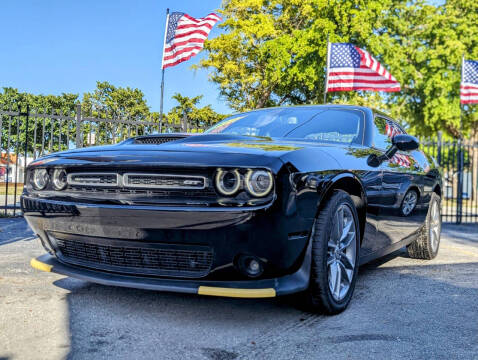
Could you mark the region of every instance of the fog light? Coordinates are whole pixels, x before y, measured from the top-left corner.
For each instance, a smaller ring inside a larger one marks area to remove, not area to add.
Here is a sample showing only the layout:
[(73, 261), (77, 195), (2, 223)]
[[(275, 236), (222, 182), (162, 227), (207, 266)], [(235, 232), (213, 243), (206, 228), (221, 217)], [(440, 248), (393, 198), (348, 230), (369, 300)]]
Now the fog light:
[(251, 278), (255, 278), (263, 274), (264, 269), (263, 268), (262, 261), (258, 258), (254, 256), (248, 255), (241, 255), (237, 260), (236, 264), (238, 269), (243, 274)]

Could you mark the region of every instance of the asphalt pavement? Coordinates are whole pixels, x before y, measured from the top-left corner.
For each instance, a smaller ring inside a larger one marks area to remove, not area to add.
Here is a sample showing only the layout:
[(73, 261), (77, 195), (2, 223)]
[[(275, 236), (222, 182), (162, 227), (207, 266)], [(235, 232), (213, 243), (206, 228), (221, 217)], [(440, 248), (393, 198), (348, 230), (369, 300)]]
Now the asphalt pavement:
[(293, 299), (232, 299), (168, 293), (102, 286), (32, 269), (29, 265), (30, 259), (45, 252), (22, 219), (0, 218), (0, 359), (196, 359), (228, 360), (237, 359), (478, 359), (478, 226), (445, 225), (439, 256), (431, 261), (421, 261), (408, 258), (404, 249), (361, 268), (353, 300), (345, 313), (333, 317), (303, 312), (295, 306)]

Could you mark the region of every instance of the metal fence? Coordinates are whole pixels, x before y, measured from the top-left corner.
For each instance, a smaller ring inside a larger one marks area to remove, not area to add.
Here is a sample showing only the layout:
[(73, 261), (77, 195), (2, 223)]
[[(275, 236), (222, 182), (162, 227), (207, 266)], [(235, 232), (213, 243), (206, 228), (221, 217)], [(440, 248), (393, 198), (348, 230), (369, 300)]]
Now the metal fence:
[(88, 146), (114, 144), (131, 137), (157, 133), (184, 132), (200, 133), (211, 124), (200, 123), (202, 124), (193, 123), (184, 118), (176, 122), (166, 121), (162, 122), (140, 118), (111, 118), (99, 116), (95, 117), (89, 115), (93, 112), (83, 109), (79, 104), (74, 111), (44, 111), (27, 107), (14, 109), (0, 110), (0, 216), (15, 215), (20, 215), (19, 200), (23, 187), (26, 166), (32, 161), (39, 157), (49, 153)]
[[(154, 121), (146, 119), (91, 117), (91, 111), (84, 111), (79, 104), (74, 111), (53, 111), (47, 112), (29, 108), (19, 109), (0, 110), (0, 216), (13, 215), (20, 215), (19, 200), (23, 187), (26, 166), (38, 157), (53, 152), (88, 146), (113, 144), (131, 137), (162, 132), (200, 132), (211, 124), (193, 124), (185, 119), (175, 123)], [(442, 171), (443, 177), (442, 202), (442, 221), (456, 223), (478, 223), (478, 144), (470, 141), (442, 141), (439, 136), (436, 140), (421, 140), (421, 149), (436, 159)]]
[(439, 165), (443, 177), (442, 200), (442, 219), (444, 222), (457, 223), (478, 223), (478, 144), (470, 140), (444, 141), (443, 142), (440, 137), (434, 141), (426, 140), (421, 142), (421, 147), (424, 152), (434, 157)]

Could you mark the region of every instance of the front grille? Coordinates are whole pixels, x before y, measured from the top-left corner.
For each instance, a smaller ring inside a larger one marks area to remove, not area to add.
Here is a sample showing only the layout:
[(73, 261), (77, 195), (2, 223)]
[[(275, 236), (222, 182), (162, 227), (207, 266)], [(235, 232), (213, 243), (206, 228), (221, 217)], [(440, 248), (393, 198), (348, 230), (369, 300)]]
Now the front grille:
[(138, 274), (177, 277), (197, 278), (206, 276), (210, 272), (213, 259), (212, 250), (208, 247), (201, 246), (199, 250), (192, 247), (187, 248), (183, 246), (156, 244), (152, 247), (114, 246), (95, 243), (61, 239), (55, 238), (56, 247), (61, 252), (57, 254), (61, 260), (69, 263), (106, 270)]
[(72, 173), (67, 176), (67, 181), (69, 185), (80, 186), (96, 186), (103, 187), (118, 186), (119, 182), (119, 175), (115, 173)]
[(121, 188), (113, 189), (101, 188), (101, 189), (90, 187), (73, 187), (68, 190), (77, 193), (101, 194), (99, 195), (110, 194), (135, 195), (140, 196), (155, 197), (171, 199), (172, 198), (209, 198), (214, 197), (217, 195), (215, 191), (209, 188), (194, 190), (169, 191), (165, 190), (157, 190), (153, 189), (149, 190), (143, 189), (127, 189)]
[(188, 136), (182, 136), (178, 135), (180, 136), (153, 136), (141, 137), (135, 138), (134, 142), (137, 144), (157, 144), (157, 145), (177, 140), (184, 138)]
[(128, 173), (123, 176), (125, 187), (135, 188), (180, 189), (202, 189), (206, 187), (206, 178), (200, 176), (153, 174), (142, 174)]
[(35, 200), (23, 198), (21, 203), (23, 212), (26, 213), (30, 212), (49, 213), (61, 214), (61, 213), (74, 215), (78, 214), (78, 210), (74, 205), (70, 205), (56, 204), (50, 202), (46, 202), (39, 200)]

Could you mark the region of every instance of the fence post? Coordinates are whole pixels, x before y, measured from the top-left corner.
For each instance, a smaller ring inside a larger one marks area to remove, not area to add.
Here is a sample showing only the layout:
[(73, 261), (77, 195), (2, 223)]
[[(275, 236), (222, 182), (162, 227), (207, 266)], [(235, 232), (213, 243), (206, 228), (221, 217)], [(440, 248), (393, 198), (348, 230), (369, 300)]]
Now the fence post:
[(457, 194), (457, 211), (456, 222), (457, 224), (461, 224), (462, 220), (462, 214), (463, 192), (463, 170), (464, 166), (463, 161), (463, 144), (462, 139), (459, 139), (458, 144), (458, 182), (457, 187), (458, 185)]
[(28, 104), (27, 103), (26, 114), (26, 124), (25, 137), (24, 156), (24, 177), (23, 181), (25, 185), (26, 183), (26, 175), (27, 159), (28, 149), (28, 145), (29, 133), (28, 135), (29, 129), (29, 118), (30, 108)]
[(437, 162), (440, 167), (442, 164), (442, 133), (440, 130), (438, 133), (437, 151)]
[(82, 115), (81, 110), (81, 104), (78, 104), (76, 107), (76, 148), (81, 148), (83, 145), (81, 130)]

